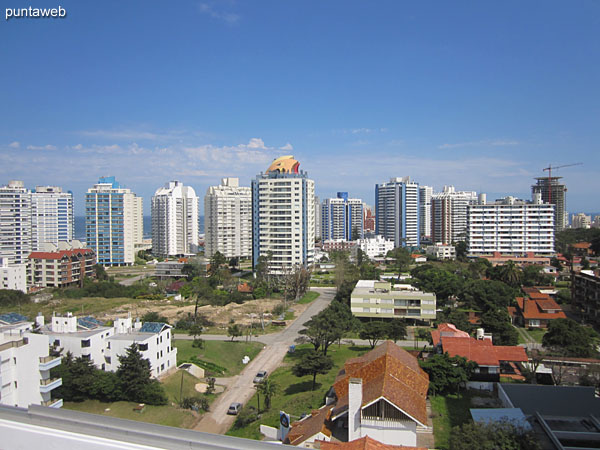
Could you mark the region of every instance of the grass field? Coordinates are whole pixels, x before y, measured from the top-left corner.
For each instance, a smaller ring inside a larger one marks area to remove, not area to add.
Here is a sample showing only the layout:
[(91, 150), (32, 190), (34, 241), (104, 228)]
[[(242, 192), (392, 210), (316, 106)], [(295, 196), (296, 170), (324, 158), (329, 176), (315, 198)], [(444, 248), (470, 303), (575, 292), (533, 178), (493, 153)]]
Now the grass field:
[(192, 347), (193, 340), (174, 340), (173, 345), (178, 349), (177, 360), (178, 365), (194, 356), (202, 360), (216, 364), (225, 368), (226, 372), (225, 376), (232, 376), (238, 374), (245, 367), (242, 362), (242, 358), (247, 355), (252, 359), (261, 351), (264, 345), (262, 343), (254, 342), (247, 343), (244, 341), (204, 341), (204, 348), (196, 348)]
[(471, 398), (475, 396), (481, 396), (481, 394), (473, 394), (468, 391), (464, 391), (460, 396), (454, 395), (440, 396), (430, 396), (430, 401), (433, 414), (433, 425), (435, 444), (436, 448), (443, 449), (447, 449), (451, 430), (454, 426), (458, 426), (470, 420)]
[(304, 296), (297, 302), (300, 304), (308, 304), (310, 303), (320, 296), (321, 295), (317, 292), (313, 291), (309, 291), (304, 294)]
[[(60, 314), (71, 312), (79, 316), (92, 315), (96, 315), (121, 306), (138, 302), (148, 302), (148, 300), (137, 300), (129, 298), (118, 298), (86, 297), (81, 299), (59, 298), (54, 298), (48, 301), (36, 303), (28, 303), (20, 306), (0, 307), (0, 313), (15, 312), (22, 314), (33, 320), (37, 315), (39, 311), (47, 318), (51, 317), (53, 312)], [(150, 303), (143, 303), (146, 306)]]
[[(278, 393), (272, 398), (270, 410), (263, 412), (260, 419), (242, 428), (237, 429), (233, 428), (228, 431), (228, 435), (243, 437), (253, 439), (260, 439), (259, 425), (263, 424), (277, 427), (279, 418), (279, 411), (283, 410), (292, 415), (292, 419), (297, 420), (302, 413), (310, 413), (312, 409), (316, 409), (323, 406), (325, 394), (333, 383), (339, 371), (347, 359), (361, 355), (368, 351), (369, 347), (351, 347), (343, 345), (339, 347), (335, 344), (330, 347), (328, 354), (334, 359), (334, 367), (326, 375), (317, 375), (317, 382), (315, 390), (311, 392), (312, 376), (307, 376), (299, 378), (292, 374), (291, 367), (313, 346), (307, 345), (298, 346), (294, 354), (287, 354), (281, 366), (268, 377), (279, 386)], [(257, 399), (256, 393), (245, 407), (253, 406), (257, 408)]]

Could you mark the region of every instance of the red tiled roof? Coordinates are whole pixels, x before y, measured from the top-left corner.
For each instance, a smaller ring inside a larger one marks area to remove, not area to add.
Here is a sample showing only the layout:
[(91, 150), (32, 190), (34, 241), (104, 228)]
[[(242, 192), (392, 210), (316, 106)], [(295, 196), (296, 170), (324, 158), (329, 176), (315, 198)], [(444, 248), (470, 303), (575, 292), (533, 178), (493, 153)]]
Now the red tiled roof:
[(71, 256), (80, 254), (83, 255), (90, 253), (94, 253), (92, 249), (87, 248), (85, 249), (61, 250), (56, 252), (31, 252), (27, 259), (37, 259), (56, 260), (61, 259), (66, 256)]
[(475, 362), (481, 366), (499, 366), (501, 361), (516, 361), (523, 362), (528, 361), (527, 355), (524, 349), (518, 346), (494, 346), (489, 339), (477, 340), (472, 338), (442, 337), (442, 345), (443, 351), (448, 353), (450, 357), (457, 356), (461, 356)]
[(326, 426), (331, 416), (331, 411), (334, 405), (329, 405), (312, 411), (311, 416), (307, 417), (302, 420), (292, 423), (291, 428), (286, 438), (283, 443), (285, 444), (298, 445), (321, 432), (327, 436), (331, 437), (331, 432)]
[(252, 293), (253, 291), (253, 287), (247, 283), (244, 283), (237, 286), (237, 288), (238, 292), (243, 293)]
[[(519, 307), (524, 319), (542, 319), (549, 320), (561, 318), (566, 318), (566, 316), (562, 309), (552, 298), (545, 294), (543, 298), (529, 299), (524, 299), (523, 306), (519, 303)], [(556, 310), (558, 312), (546, 312)]]
[(590, 249), (591, 247), (591, 243), (587, 242), (577, 242), (579, 243), (574, 243), (570, 245), (572, 248), (583, 249)]
[(385, 444), (378, 441), (368, 436), (349, 442), (337, 442), (315, 441), (315, 448), (322, 450), (401, 450), (428, 450), (424, 447), (400, 446)]
[(468, 333), (458, 329), (452, 324), (446, 323), (442, 323), (438, 325), (437, 329), (431, 331), (432, 340), (434, 345), (439, 345), (441, 336), (456, 337), (469, 337)]
[(361, 378), (363, 382), (363, 406), (381, 397), (385, 399), (402, 411), (424, 425), (427, 423), (426, 396), (429, 385), (429, 377), (420, 367), (416, 358), (390, 341), (387, 341), (361, 357), (348, 360), (333, 386), (338, 398), (335, 409), (338, 413), (342, 411), (348, 406), (348, 386), (350, 378)]

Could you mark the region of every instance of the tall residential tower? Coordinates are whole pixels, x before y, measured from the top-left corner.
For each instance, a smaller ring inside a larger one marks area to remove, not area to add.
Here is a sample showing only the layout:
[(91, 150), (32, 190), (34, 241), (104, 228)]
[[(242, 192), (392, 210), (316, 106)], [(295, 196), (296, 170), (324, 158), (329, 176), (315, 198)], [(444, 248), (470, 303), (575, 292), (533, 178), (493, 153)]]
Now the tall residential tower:
[(348, 198), (348, 192), (338, 192), (336, 198), (325, 199), (322, 204), (321, 221), (321, 236), (323, 240), (336, 240), (340, 239), (348, 241), (360, 239), (364, 238), (364, 217), (363, 204), (362, 200)]
[(27, 258), (32, 250), (31, 227), (31, 194), (24, 186), (23, 181), (11, 180), (6, 186), (0, 187), (0, 257), (6, 258), (9, 264), (22, 264), (27, 262)]
[(157, 190), (151, 202), (152, 236), (152, 254), (163, 257), (188, 255), (197, 253), (198, 247), (198, 198), (193, 188), (182, 184), (178, 181), (172, 181)]
[(205, 242), (205, 255), (210, 258), (218, 251), (227, 258), (249, 258), (252, 254), (252, 200), (250, 187), (240, 187), (238, 178), (222, 178), (221, 185), (209, 187), (204, 198)]
[(129, 189), (121, 187), (114, 177), (101, 177), (96, 185), (88, 190), (86, 194), (86, 239), (88, 247), (96, 252), (98, 264), (110, 266), (132, 265), (135, 260), (135, 244), (142, 242), (143, 234), (142, 198), (137, 196)]
[(31, 193), (32, 251), (42, 251), (44, 248), (44, 244), (49, 243), (58, 246), (59, 242), (72, 242), (74, 233), (73, 194), (70, 192), (63, 192), (62, 188), (54, 186), (37, 186), (35, 192)]
[(555, 205), (555, 232), (557, 233), (565, 229), (568, 225), (568, 214), (566, 208), (566, 193), (567, 189), (565, 185), (559, 182), (563, 177), (539, 177), (536, 184), (532, 186), (532, 194), (540, 193), (543, 202)]
[(272, 255), (269, 259), (269, 271), (273, 274), (285, 274), (297, 266), (309, 266), (313, 264), (314, 257), (315, 231), (314, 181), (308, 178), (307, 172), (299, 171), (299, 163), (291, 156), (284, 156), (274, 160), (265, 173), (258, 174), (252, 182), (252, 202), (253, 264), (255, 268), (260, 256)]
[(396, 247), (415, 246), (420, 246), (420, 226), (419, 222), (420, 212), (419, 184), (411, 181), (409, 176), (400, 178), (391, 178), (390, 182), (376, 185), (375, 197), (376, 219), (376, 234), (381, 235), (387, 239), (394, 241)]

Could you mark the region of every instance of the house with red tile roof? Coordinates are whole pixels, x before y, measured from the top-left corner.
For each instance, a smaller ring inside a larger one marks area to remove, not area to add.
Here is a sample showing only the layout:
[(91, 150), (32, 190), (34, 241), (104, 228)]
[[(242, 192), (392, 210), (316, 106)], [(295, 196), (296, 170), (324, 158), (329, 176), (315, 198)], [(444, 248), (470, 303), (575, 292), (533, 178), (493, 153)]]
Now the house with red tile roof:
[(499, 375), (514, 377), (513, 378), (521, 379), (520, 370), (516, 363), (521, 363), (528, 362), (528, 357), (523, 347), (515, 346), (494, 346), (491, 339), (477, 339), (470, 337), (447, 337), (441, 336), (441, 352), (448, 353), (449, 357), (460, 356), (479, 364), (472, 377), (472, 381), (499, 381)]
[(374, 439), (368, 436), (364, 437), (350, 442), (347, 442), (315, 441), (314, 446), (315, 449), (326, 450), (428, 450), (424, 447), (419, 447), (385, 444)]
[(386, 445), (395, 445), (416, 446), (418, 430), (427, 429), (427, 418), (426, 397), (429, 384), (429, 377), (420, 367), (416, 358), (391, 341), (386, 341), (363, 356), (347, 360), (343, 368), (338, 375), (327, 399), (327, 405), (298, 422), (294, 422), (283, 443), (300, 446), (314, 445), (315, 440), (351, 442), (367, 436)]
[(558, 303), (548, 295), (540, 292), (529, 291), (529, 298), (525, 297), (516, 297), (517, 307), (509, 307), (508, 311), (514, 324), (529, 328), (547, 328), (550, 321), (567, 317)]
[(431, 331), (432, 341), (434, 346), (441, 345), (441, 337), (470, 337), (469, 333), (458, 329), (453, 324), (447, 323), (440, 323), (436, 329)]

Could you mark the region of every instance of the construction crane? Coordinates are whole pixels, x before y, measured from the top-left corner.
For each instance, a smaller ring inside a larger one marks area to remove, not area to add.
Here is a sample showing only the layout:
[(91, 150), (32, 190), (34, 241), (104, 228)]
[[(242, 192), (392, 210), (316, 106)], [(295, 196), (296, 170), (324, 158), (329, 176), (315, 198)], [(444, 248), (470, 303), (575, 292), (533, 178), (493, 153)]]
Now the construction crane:
[(549, 172), (548, 179), (548, 191), (549, 199), (548, 203), (552, 204), (552, 195), (551, 182), (551, 178), (552, 170), (562, 168), (580, 165), (584, 164), (582, 163), (571, 163), (573, 164), (569, 164), (557, 166), (552, 166), (550, 163), (549, 166), (545, 168), (543, 168), (543, 171), (547, 171)]

